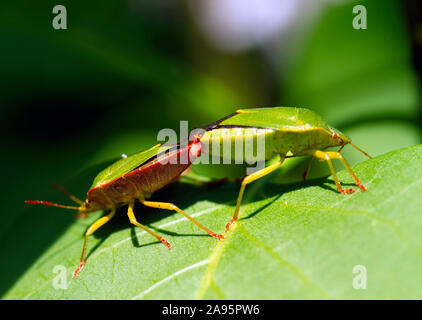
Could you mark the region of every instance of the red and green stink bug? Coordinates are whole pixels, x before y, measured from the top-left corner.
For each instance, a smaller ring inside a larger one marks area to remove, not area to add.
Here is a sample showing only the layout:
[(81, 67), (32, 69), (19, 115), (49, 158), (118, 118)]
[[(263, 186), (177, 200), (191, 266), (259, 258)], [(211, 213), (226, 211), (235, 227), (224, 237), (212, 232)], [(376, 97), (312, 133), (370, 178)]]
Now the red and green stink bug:
[[(131, 223), (143, 229), (161, 241), (170, 249), (170, 244), (160, 236), (137, 221), (133, 212), (134, 201), (138, 200), (145, 206), (177, 211), (210, 235), (218, 239), (225, 239), (222, 235), (216, 234), (192, 218), (172, 203), (145, 201), (151, 194), (177, 178), (203, 153), (219, 157), (228, 155), (219, 153), (225, 145), (233, 146), (235, 151), (238, 138), (252, 138), (253, 143), (259, 144), (261, 140), (265, 148), (257, 157), (249, 158), (249, 153), (241, 151), (242, 158), (248, 163), (255, 161), (276, 160), (272, 164), (245, 177), (242, 182), (233, 217), (226, 226), (226, 232), (237, 219), (241, 203), (246, 185), (272, 172), (281, 166), (285, 158), (310, 155), (328, 163), (338, 191), (345, 194), (354, 192), (354, 189), (343, 189), (339, 182), (331, 160), (340, 159), (362, 191), (366, 190), (340, 153), (345, 145), (350, 144), (370, 158), (369, 155), (351, 143), (350, 139), (331, 127), (319, 116), (310, 110), (304, 108), (280, 107), (239, 110), (235, 113), (202, 128), (201, 132), (194, 135), (195, 141), (188, 144), (162, 148), (158, 145), (150, 149), (120, 160), (103, 170), (95, 179), (84, 202), (69, 194), (69, 197), (80, 205), (79, 207), (66, 206), (43, 201), (26, 201), (30, 203), (36, 203), (76, 210), (81, 214), (102, 210), (111, 210), (108, 214), (92, 224), (86, 232), (80, 264), (73, 274), (74, 278), (84, 266), (87, 240), (92, 233), (110, 220), (114, 215), (117, 207), (128, 204), (128, 216)], [(340, 147), (339, 151), (323, 151), (330, 147)], [(216, 144), (224, 146), (216, 150), (208, 147)], [(229, 152), (228, 157), (233, 159), (237, 157), (236, 153)], [(177, 161), (186, 155), (188, 155), (188, 161)]]
[[(146, 201), (153, 192), (160, 189), (179, 177), (201, 153), (201, 145), (197, 140), (185, 146), (161, 147), (157, 145), (147, 150), (119, 160), (98, 174), (88, 192), (86, 200), (83, 202), (72, 195), (68, 194), (71, 199), (78, 203), (80, 207), (75, 207), (51, 203), (46, 201), (30, 200), (25, 202), (47, 205), (76, 210), (82, 215), (99, 210), (109, 210), (109, 213), (96, 221), (86, 230), (80, 264), (72, 276), (76, 277), (85, 264), (85, 256), (88, 237), (112, 218), (115, 214), (117, 207), (128, 205), (127, 213), (131, 223), (141, 228), (165, 244), (170, 249), (170, 244), (163, 238), (136, 220), (133, 210), (135, 200), (139, 200), (145, 206), (176, 211), (194, 223), (210, 235), (218, 239), (224, 239), (222, 235), (216, 234), (195, 220), (175, 205), (171, 203)], [(179, 161), (182, 157), (187, 161)]]
[[(268, 160), (278, 157), (276, 161), (270, 165), (245, 177), (242, 182), (234, 214), (227, 226), (226, 231), (237, 220), (243, 195), (246, 185), (272, 172), (281, 166), (285, 158), (304, 156), (308, 155), (327, 162), (333, 176), (338, 191), (344, 194), (355, 192), (355, 189), (343, 189), (339, 182), (332, 163), (332, 159), (340, 159), (353, 178), (356, 184), (362, 191), (366, 190), (339, 151), (346, 145), (349, 144), (370, 158), (368, 154), (351, 143), (351, 139), (331, 127), (317, 114), (307, 108), (283, 107), (272, 107), (270, 108), (260, 108), (242, 109), (209, 125), (202, 127), (203, 131), (196, 136), (202, 142), (202, 153), (220, 157), (229, 157), (235, 159), (237, 155), (234, 151), (223, 155), (224, 145), (232, 146), (231, 150), (236, 150), (236, 139), (241, 138), (245, 139), (252, 138), (253, 144), (258, 144), (260, 139), (264, 147), (263, 151), (252, 159), (247, 158), (253, 156), (241, 150), (241, 155), (245, 162), (250, 163), (258, 159), (262, 161)], [(323, 151), (330, 147), (341, 147), (338, 151)], [(212, 148), (215, 144), (222, 145), (215, 149)], [(305, 180), (310, 164), (304, 174)], [(213, 150), (218, 150), (217, 155)]]

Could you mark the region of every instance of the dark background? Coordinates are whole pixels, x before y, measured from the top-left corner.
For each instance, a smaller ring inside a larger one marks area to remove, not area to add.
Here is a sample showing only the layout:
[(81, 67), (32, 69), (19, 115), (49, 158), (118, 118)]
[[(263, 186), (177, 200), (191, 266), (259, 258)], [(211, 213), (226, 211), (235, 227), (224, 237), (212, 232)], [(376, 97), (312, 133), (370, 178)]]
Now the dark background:
[[(271, 0), (240, 5), (241, 1), (183, 1), (114, 1), (94, 2), (74, 1), (2, 1), (0, 13), (0, 33), (1, 41), (0, 116), (2, 136), (1, 157), (2, 177), (0, 239), (0, 293), (4, 293), (58, 236), (74, 221), (72, 216), (55, 209), (24, 205), (24, 199), (43, 199), (63, 203), (70, 202), (51, 187), (52, 182), (58, 182), (83, 199), (95, 175), (109, 160), (147, 148), (157, 143), (156, 135), (161, 128), (172, 128), (178, 131), (180, 120), (188, 120), (190, 128), (212, 122), (242, 107), (271, 106), (279, 105), (308, 107), (320, 113), (329, 123), (353, 138), (354, 142), (374, 156), (399, 148), (421, 143), (420, 90), (422, 29), (420, 1), (355, 1), (332, 5), (317, 1), (281, 1), (271, 10)], [(282, 182), (298, 180), (304, 165), (300, 160), (290, 164), (273, 178)], [(352, 7), (362, 3), (367, 7), (368, 30), (354, 30)], [(57, 3), (67, 7), (67, 30), (54, 30), (52, 9)], [(355, 151), (344, 150), (352, 165), (365, 159)], [(316, 166), (310, 177), (327, 174), (324, 168)]]

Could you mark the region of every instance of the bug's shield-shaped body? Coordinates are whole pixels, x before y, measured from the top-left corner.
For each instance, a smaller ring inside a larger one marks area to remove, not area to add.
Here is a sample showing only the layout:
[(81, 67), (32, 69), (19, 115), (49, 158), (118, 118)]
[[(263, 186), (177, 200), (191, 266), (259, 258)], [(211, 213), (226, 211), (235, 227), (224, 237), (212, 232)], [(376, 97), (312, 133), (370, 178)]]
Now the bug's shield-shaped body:
[(97, 230), (112, 219), (116, 212), (117, 207), (128, 203), (127, 213), (130, 223), (142, 229), (163, 243), (169, 250), (171, 246), (169, 242), (152, 230), (138, 222), (133, 209), (136, 200), (140, 201), (144, 206), (175, 211), (182, 215), (214, 238), (223, 239), (225, 237), (210, 230), (191, 217), (173, 203), (152, 201), (145, 200), (155, 191), (163, 187), (173, 181), (199, 157), (201, 152), (201, 143), (196, 140), (190, 143), (180, 143), (175, 146), (162, 146), (158, 145), (147, 150), (122, 159), (109, 166), (97, 175), (88, 193), (87, 199), (83, 202), (63, 189), (60, 190), (81, 206), (78, 207), (63, 205), (37, 200), (27, 200), (27, 203), (44, 204), (78, 211), (80, 216), (98, 210), (109, 210), (107, 214), (94, 222), (86, 231), (80, 262), (72, 277), (77, 277), (79, 273), (84, 267), (88, 238)]
[(180, 175), (201, 153), (201, 145), (199, 141), (194, 141), (186, 145), (178, 145), (174, 147), (162, 147), (158, 145), (148, 150), (120, 160), (101, 172), (95, 179), (84, 205), (86, 211), (93, 211), (97, 209), (111, 209), (109, 213), (92, 224), (87, 230), (79, 265), (73, 274), (75, 278), (85, 265), (85, 257), (88, 237), (96, 230), (109, 221), (115, 214), (116, 208), (122, 204), (128, 204), (127, 214), (131, 223), (147, 232), (165, 245), (169, 250), (171, 246), (169, 242), (152, 230), (138, 222), (133, 211), (135, 200), (139, 200), (144, 206), (175, 211), (191, 221), (214, 238), (223, 239), (224, 237), (210, 230), (191, 217), (182, 210), (172, 203), (145, 200), (155, 191), (170, 183)]
[[(366, 190), (339, 152), (324, 152), (328, 147), (344, 146), (352, 141), (348, 138), (331, 127), (318, 115), (309, 109), (290, 107), (274, 107), (270, 108), (258, 108), (239, 110), (235, 113), (201, 128), (204, 132), (200, 134), (203, 154), (231, 159), (237, 161), (241, 158), (248, 164), (259, 161), (263, 161), (278, 157), (277, 161), (265, 167), (265, 163), (259, 170), (248, 175), (243, 179), (236, 206), (235, 212), (231, 221), (226, 225), (227, 231), (233, 222), (237, 219), (241, 202), (246, 185), (270, 173), (280, 167), (286, 157), (310, 155), (328, 163), (338, 190), (342, 193), (350, 193), (356, 191), (352, 189), (343, 189), (338, 180), (330, 159), (340, 159), (352, 176), (357, 186), (364, 191)], [(246, 152), (248, 141), (251, 146)], [(226, 146), (230, 147), (231, 151), (227, 152)], [(363, 151), (352, 144), (357, 150)]]
[[(289, 107), (275, 107), (271, 108), (258, 108), (239, 110), (235, 113), (209, 125), (202, 127), (206, 132), (200, 137), (203, 144), (202, 152), (205, 154), (213, 154), (213, 147), (221, 152), (218, 156), (227, 157), (227, 153), (223, 153), (225, 143), (231, 144), (231, 158), (234, 160), (240, 156), (235, 153), (236, 149), (235, 140), (241, 138), (246, 143), (249, 138), (252, 142), (254, 154), (253, 157), (259, 160), (266, 160), (270, 159), (276, 155), (285, 155), (289, 152), (296, 156), (306, 155), (309, 150), (323, 150), (329, 147), (340, 146), (342, 142), (338, 139), (333, 139), (332, 130), (321, 117), (309, 109)], [(265, 151), (258, 155), (256, 153), (259, 148), (259, 143), (263, 143)], [(343, 137), (343, 143), (347, 143), (350, 139), (339, 133), (338, 135)], [(248, 158), (249, 154), (244, 153), (246, 162), (250, 162)], [(216, 144), (220, 146), (215, 147)]]
[[(147, 199), (154, 192), (164, 187), (180, 175), (200, 155), (201, 149), (201, 144), (197, 142), (193, 142), (185, 147), (178, 146), (172, 147), (161, 147), (158, 145), (148, 150), (118, 161), (98, 174), (94, 181), (92, 186), (88, 192), (87, 200), (85, 202), (87, 208), (94, 206), (104, 209), (110, 209), (121, 203), (127, 203), (132, 199)], [(165, 158), (165, 164), (163, 164), (163, 158)], [(185, 158), (185, 162), (180, 160)]]

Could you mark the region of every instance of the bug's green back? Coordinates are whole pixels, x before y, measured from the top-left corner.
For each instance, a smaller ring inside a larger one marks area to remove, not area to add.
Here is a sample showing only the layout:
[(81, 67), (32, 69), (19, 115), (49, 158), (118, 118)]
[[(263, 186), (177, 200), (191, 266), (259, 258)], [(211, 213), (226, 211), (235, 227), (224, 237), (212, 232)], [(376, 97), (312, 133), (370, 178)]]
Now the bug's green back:
[(147, 150), (140, 152), (119, 160), (114, 163), (100, 172), (95, 178), (91, 188), (94, 188), (112, 181), (125, 174), (131, 171), (142, 164), (149, 159), (155, 156), (159, 153), (171, 148), (157, 145)]
[[(292, 107), (272, 107), (270, 108), (260, 108), (242, 109), (218, 121), (203, 127), (205, 131), (201, 138), (203, 145), (203, 152), (211, 155), (229, 159), (245, 159), (248, 163), (255, 160), (259, 157), (267, 161), (277, 154), (285, 156), (288, 152), (296, 156), (304, 155), (310, 150), (324, 150), (329, 147), (333, 147), (342, 145), (341, 140), (334, 138), (331, 129), (319, 115), (309, 109)], [(252, 137), (252, 151), (261, 146), (261, 151), (256, 153), (251, 151), (249, 146), (249, 153), (236, 146), (236, 139), (245, 139), (245, 146), (247, 137)], [(231, 147), (230, 152), (223, 153), (225, 144)], [(348, 141), (346, 136), (343, 141)], [(216, 143), (217, 148), (213, 149)]]
[(219, 125), (238, 126), (248, 126), (266, 128), (270, 128), (276, 130), (282, 130), (297, 131), (310, 130), (314, 128), (323, 128), (329, 131), (329, 128), (325, 121), (317, 114), (310, 110), (305, 108), (287, 107), (273, 107), (269, 108), (255, 108), (238, 110), (233, 116), (226, 119), (219, 123)]

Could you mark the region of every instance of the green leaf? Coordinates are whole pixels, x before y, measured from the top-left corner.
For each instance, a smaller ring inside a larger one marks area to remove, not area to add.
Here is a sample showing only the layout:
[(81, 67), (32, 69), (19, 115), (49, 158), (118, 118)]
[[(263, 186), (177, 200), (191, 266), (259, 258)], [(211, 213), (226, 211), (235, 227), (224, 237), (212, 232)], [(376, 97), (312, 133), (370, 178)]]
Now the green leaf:
[[(96, 232), (87, 245), (89, 254), (86, 266), (77, 279), (71, 279), (71, 273), (77, 265), (83, 240), (82, 234), (89, 224), (100, 216), (100, 212), (72, 224), (55, 243), (50, 246), (5, 295), (5, 299), (184, 299), (188, 298), (209, 299), (277, 299), (312, 298), (362, 299), (375, 298), (422, 299), (422, 293), (419, 285), (422, 281), (422, 239), (419, 232), (422, 228), (421, 201), (422, 185), (422, 145), (394, 151), (356, 165), (353, 169), (369, 190), (365, 192), (358, 191), (351, 195), (338, 194), (331, 178), (314, 180), (304, 183), (282, 185), (272, 183), (265, 178), (248, 186), (240, 220), (222, 242), (211, 238), (181, 216), (138, 206), (135, 211), (139, 219), (166, 237), (175, 246), (170, 251), (142, 230), (132, 228), (123, 211), (115, 220)], [(228, 184), (213, 190), (192, 185), (173, 186), (156, 194), (155, 199), (174, 201), (199, 221), (217, 232), (223, 232), (225, 224), (231, 216), (238, 185)], [(361, 266), (366, 268), (367, 290), (354, 289), (353, 282), (359, 281)], [(339, 179), (346, 185), (353, 183), (346, 171), (339, 172)]]

